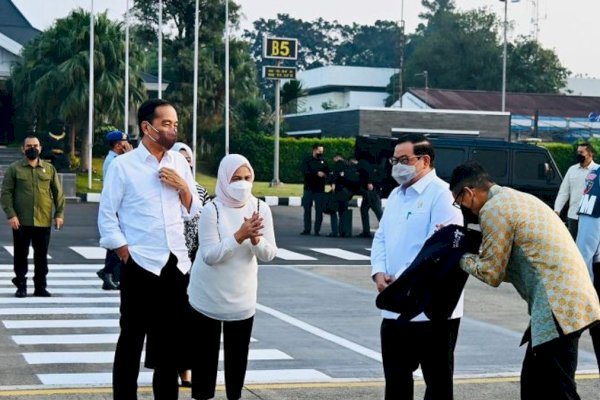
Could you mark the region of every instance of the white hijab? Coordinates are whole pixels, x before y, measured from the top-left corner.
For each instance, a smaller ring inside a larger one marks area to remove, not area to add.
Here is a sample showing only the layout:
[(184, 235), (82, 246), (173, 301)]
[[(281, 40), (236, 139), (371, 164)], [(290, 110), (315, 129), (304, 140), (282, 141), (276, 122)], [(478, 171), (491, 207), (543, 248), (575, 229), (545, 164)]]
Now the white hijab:
[(190, 147), (186, 144), (182, 142), (176, 142), (171, 149), (172, 150), (178, 152), (180, 152), (180, 150), (185, 150), (193, 160), (193, 153)]
[(248, 160), (243, 156), (239, 154), (229, 154), (222, 159), (219, 165), (216, 186), (216, 196), (215, 200), (222, 202), (226, 206), (235, 208), (244, 206), (252, 196), (244, 201), (239, 201), (232, 197), (229, 192), (229, 185), (232, 177), (237, 169), (243, 166), (248, 167), (252, 176), (252, 180), (254, 180), (254, 171)]

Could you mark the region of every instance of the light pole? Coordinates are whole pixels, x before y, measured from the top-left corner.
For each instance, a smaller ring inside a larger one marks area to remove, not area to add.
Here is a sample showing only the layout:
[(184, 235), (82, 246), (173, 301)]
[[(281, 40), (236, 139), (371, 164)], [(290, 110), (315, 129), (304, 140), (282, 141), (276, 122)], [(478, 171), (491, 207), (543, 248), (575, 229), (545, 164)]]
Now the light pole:
[(506, 86), (507, 50), (507, 10), (508, 0), (499, 0), (504, 2), (504, 13), (503, 36), (503, 53), (502, 76), (502, 106), (501, 111), (505, 113), (506, 99)]
[(159, 0), (158, 23), (158, 99), (162, 98), (162, 12), (162, 0)]
[(404, 0), (401, 0), (401, 10), (400, 33), (400, 61), (398, 78), (399, 92), (399, 97), (398, 102), (400, 108), (402, 108), (403, 77), (404, 63), (405, 41), (405, 23), (403, 15), (404, 13)]
[(124, 89), (124, 133), (128, 136), (128, 128), (129, 106), (129, 0), (126, 0), (125, 28), (125, 66)]
[(424, 77), (425, 89), (426, 90), (428, 90), (429, 87), (428, 82), (428, 71), (426, 70), (422, 70), (424, 71), (420, 73), (416, 73), (415, 76), (422, 76)]
[(93, 119), (94, 97), (94, 1), (91, 0), (90, 23), (89, 61), (89, 87), (88, 110), (88, 184), (88, 189), (92, 190), (92, 162), (93, 134)]
[(192, 157), (193, 159), (193, 175), (195, 180), (196, 175), (197, 153), (197, 118), (198, 96), (198, 64), (199, 42), (199, 4), (199, 0), (195, 0), (195, 13), (194, 36), (194, 67), (193, 90), (193, 110), (192, 131), (193, 153)]
[(228, 2), (229, 0), (225, 0), (225, 28), (224, 33), (225, 39), (225, 82), (225, 154), (228, 155), (229, 153), (229, 77), (229, 62), (230, 64), (229, 55), (229, 17), (228, 13), (229, 11)]

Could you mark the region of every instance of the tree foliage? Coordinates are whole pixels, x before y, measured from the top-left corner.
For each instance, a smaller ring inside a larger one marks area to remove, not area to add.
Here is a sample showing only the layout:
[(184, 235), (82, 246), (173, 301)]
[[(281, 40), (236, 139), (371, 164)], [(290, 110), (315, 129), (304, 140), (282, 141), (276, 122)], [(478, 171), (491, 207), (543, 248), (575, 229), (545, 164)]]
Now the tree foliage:
[[(22, 62), (14, 68), (10, 81), (19, 118), (40, 131), (46, 128), (49, 121), (57, 117), (65, 121), (70, 128), (71, 152), (75, 151), (74, 141), (78, 138), (82, 146), (83, 165), (87, 168), (89, 164), (87, 157), (87, 130), (83, 129), (87, 124), (89, 88), (89, 37), (90, 13), (78, 8), (65, 18), (57, 20), (54, 25), (24, 47), (22, 55)], [(124, 103), (124, 36), (122, 24), (113, 22), (104, 13), (96, 15), (94, 29), (94, 124), (107, 123), (123, 125)], [(144, 98), (145, 93), (140, 75), (140, 69), (143, 63), (143, 54), (138, 47), (134, 43), (130, 47), (130, 100), (138, 103)], [(83, 138), (77, 137), (83, 132)]]
[[(198, 90), (198, 132), (202, 141), (209, 141), (211, 145), (203, 144), (202, 149), (209, 149), (222, 134), (224, 119), (225, 95), (225, 59), (224, 38), (225, 8), (222, 0), (199, 0), (199, 67)], [(193, 98), (194, 16), (195, 0), (163, 0), (163, 27), (171, 26), (172, 30), (164, 29), (163, 38), (163, 78), (170, 83), (164, 97), (175, 105), (178, 112), (182, 134), (181, 140), (191, 143), (193, 108)], [(249, 45), (244, 41), (230, 37), (230, 88), (231, 131), (236, 135), (250, 127), (255, 128), (260, 126), (261, 115), (264, 101), (259, 97), (256, 76), (256, 67), (250, 55)], [(147, 48), (154, 55), (148, 58), (153, 62), (147, 66), (150, 72), (157, 73), (157, 60), (156, 56), (158, 17), (158, 3), (154, 0), (136, 0), (134, 12), (140, 22), (139, 37), (147, 42)], [(229, 0), (229, 20), (232, 27), (237, 26), (239, 19), (239, 5)], [(253, 113), (248, 110), (254, 110), (257, 114), (248, 120), (244, 117)]]

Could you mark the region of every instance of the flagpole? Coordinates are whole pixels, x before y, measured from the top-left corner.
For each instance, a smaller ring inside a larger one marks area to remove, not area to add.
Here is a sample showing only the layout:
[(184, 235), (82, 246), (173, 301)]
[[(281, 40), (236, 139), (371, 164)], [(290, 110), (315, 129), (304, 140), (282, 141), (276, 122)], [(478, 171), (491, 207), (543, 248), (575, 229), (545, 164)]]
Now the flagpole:
[(126, 135), (128, 135), (129, 109), (129, 0), (126, 0), (125, 28), (125, 66), (124, 89), (124, 131)]
[(194, 47), (194, 67), (193, 90), (193, 114), (192, 129), (193, 151), (192, 157), (193, 161), (193, 173), (194, 179), (196, 175), (197, 153), (197, 118), (198, 96), (198, 64), (199, 42), (198, 32), (199, 30), (199, 0), (195, 0), (195, 4)]
[(88, 110), (88, 189), (92, 190), (92, 162), (93, 134), (93, 128), (94, 88), (94, 1), (91, 0), (90, 25), (89, 60), (89, 87)]
[(162, 98), (162, 0), (159, 0), (158, 26), (158, 99)]

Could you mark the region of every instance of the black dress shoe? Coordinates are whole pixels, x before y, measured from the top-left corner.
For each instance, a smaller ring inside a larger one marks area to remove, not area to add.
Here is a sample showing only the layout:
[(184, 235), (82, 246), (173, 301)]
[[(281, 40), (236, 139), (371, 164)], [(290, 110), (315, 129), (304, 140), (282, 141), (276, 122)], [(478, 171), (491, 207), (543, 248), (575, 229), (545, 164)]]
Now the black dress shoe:
[(329, 235), (328, 233), (328, 237), (338, 237), (338, 234), (334, 233), (330, 233)]
[(300, 235), (310, 235), (310, 231), (307, 231), (305, 230), (301, 232)]
[(19, 298), (23, 298), (27, 297), (27, 292), (26, 287), (18, 287), (15, 293), (15, 297)]
[(51, 293), (49, 292), (44, 288), (45, 289), (41, 289), (35, 290), (33, 295), (37, 297), (51, 297)]
[(366, 238), (372, 238), (372, 237), (371, 233), (367, 233), (363, 232), (361, 234), (357, 235), (357, 237)]

